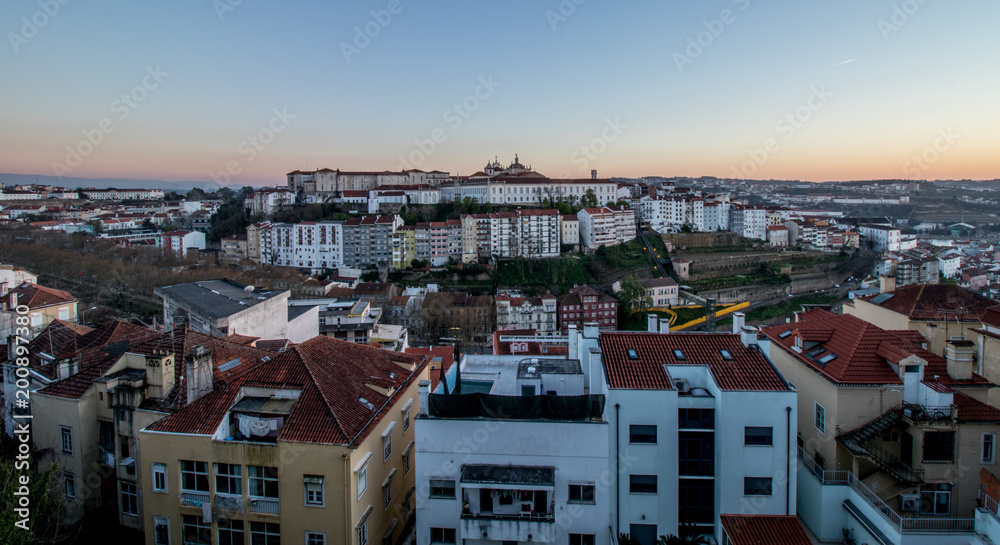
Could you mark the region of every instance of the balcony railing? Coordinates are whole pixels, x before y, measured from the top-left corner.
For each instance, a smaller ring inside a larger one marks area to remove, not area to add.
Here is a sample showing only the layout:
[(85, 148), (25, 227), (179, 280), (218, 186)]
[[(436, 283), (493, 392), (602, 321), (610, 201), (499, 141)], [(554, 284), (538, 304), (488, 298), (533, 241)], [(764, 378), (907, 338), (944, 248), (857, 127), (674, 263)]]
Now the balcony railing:
[(278, 515), (279, 513), (279, 503), (278, 499), (251, 498), (249, 501), (249, 511), (252, 513)]
[(464, 519), (524, 521), (547, 522), (554, 522), (555, 515), (551, 514), (528, 512), (503, 514), (489, 513), (481, 513), (462, 513), (460, 518)]
[(954, 420), (957, 416), (957, 406), (932, 406), (910, 405), (903, 405), (902, 410), (903, 417), (914, 422), (945, 422)]
[(180, 497), (180, 504), (183, 506), (195, 507), (200, 508), (203, 503), (209, 502), (210, 497), (208, 493), (192, 492), (181, 492)]
[(879, 496), (872, 491), (859, 479), (848, 471), (825, 471), (820, 468), (811, 460), (805, 457), (803, 449), (798, 448), (798, 460), (824, 484), (837, 485), (848, 485), (901, 534), (942, 533), (974, 533), (974, 518), (944, 518), (936, 516), (903, 517), (882, 500)]

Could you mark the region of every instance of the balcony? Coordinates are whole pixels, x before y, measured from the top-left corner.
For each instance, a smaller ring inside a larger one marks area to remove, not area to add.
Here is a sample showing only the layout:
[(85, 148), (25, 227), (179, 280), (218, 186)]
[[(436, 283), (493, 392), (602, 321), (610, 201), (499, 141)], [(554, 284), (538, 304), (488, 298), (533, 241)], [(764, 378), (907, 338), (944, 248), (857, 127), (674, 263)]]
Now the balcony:
[(182, 491), (179, 497), (180, 506), (185, 507), (201, 508), (203, 503), (209, 502), (210, 498), (209, 494), (207, 492), (203, 493), (199, 492), (186, 492)]
[(543, 518), (522, 518), (515, 516), (501, 516), (491, 517), (483, 515), (463, 515), (461, 519), (461, 531), (460, 540), (480, 540), (551, 543), (555, 541), (555, 531), (554, 516), (548, 515)]
[(953, 405), (949, 406), (937, 406), (937, 407), (917, 405), (904, 404), (901, 409), (903, 418), (914, 425), (920, 425), (950, 423), (954, 421), (957, 417), (957, 407)]
[(276, 498), (250, 498), (248, 502), (249, 508), (249, 512), (258, 514), (275, 515), (279, 515), (279, 500)]

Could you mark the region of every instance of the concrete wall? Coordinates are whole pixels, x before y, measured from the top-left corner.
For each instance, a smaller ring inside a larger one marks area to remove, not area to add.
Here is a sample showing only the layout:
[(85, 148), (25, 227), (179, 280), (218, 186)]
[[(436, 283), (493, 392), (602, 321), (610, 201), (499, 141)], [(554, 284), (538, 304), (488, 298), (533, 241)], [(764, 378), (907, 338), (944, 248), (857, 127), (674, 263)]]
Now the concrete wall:
[(290, 293), (286, 291), (259, 303), (243, 311), (230, 316), (227, 320), (220, 321), (228, 326), (228, 334), (235, 334), (255, 336), (265, 339), (288, 338), (287, 301)]
[[(417, 486), (416, 490), (417, 544), (428, 545), (430, 538), (430, 527), (455, 528), (458, 542), (480, 536), (463, 535), (460, 517), (463, 498), (460, 477), (462, 464), (532, 465), (556, 467), (554, 488), (555, 522), (550, 524), (552, 543), (568, 544), (568, 532), (594, 534), (598, 544), (609, 544), (609, 518), (614, 500), (608, 458), (609, 424), (605, 422), (575, 422), (480, 420), (451, 420), (432, 418), (418, 418), (415, 423), (417, 433), (416, 458)], [(595, 504), (567, 504), (569, 483), (590, 483), (595, 485)], [(431, 478), (456, 480), (456, 499), (429, 498), (429, 482)]]

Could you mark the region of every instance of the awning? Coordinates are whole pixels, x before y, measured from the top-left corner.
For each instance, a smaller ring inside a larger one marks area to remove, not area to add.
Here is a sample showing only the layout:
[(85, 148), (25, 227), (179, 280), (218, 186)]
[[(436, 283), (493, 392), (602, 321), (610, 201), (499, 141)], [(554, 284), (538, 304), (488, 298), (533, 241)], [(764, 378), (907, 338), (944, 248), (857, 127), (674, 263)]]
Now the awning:
[(550, 487), (554, 487), (554, 475), (555, 467), (545, 466), (493, 465), (483, 464), (481, 465), (462, 465), (461, 482), (466, 483), (515, 486)]

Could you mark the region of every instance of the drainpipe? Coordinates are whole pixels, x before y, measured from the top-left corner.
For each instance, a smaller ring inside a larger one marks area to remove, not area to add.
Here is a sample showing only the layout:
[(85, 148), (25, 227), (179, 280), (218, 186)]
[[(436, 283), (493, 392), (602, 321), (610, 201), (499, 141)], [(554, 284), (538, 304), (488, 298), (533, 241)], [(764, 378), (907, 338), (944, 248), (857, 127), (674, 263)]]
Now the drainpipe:
[(790, 515), (790, 489), (791, 473), (792, 469), (790, 460), (791, 456), (792, 441), (790, 423), (790, 416), (792, 409), (790, 406), (786, 406), (786, 434), (788, 443), (787, 444), (788, 447), (786, 451), (786, 468), (789, 472), (788, 476), (786, 479), (786, 516)]
[(620, 422), (620, 403), (615, 403), (616, 415), (616, 454), (615, 458), (616, 474), (616, 528), (615, 532), (620, 532), (620, 493), (621, 485), (620, 481), (621, 477), (620, 470), (620, 434), (619, 430)]

